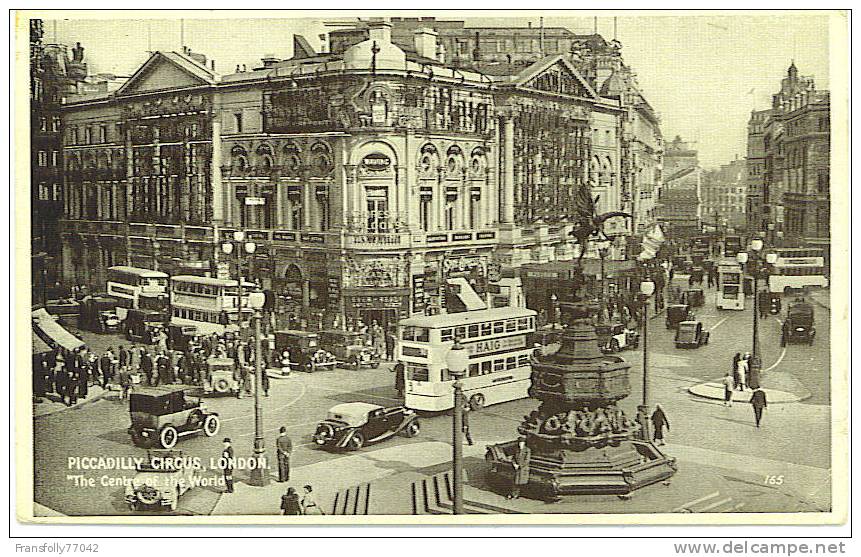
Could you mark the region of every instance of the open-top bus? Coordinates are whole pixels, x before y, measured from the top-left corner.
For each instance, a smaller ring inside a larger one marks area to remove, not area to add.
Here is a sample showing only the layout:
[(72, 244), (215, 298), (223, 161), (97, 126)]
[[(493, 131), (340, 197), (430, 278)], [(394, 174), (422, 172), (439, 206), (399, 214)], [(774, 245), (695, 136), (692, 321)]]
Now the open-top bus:
[(769, 277), (769, 291), (777, 293), (782, 293), (788, 289), (803, 289), (809, 287), (826, 287), (830, 284), (825, 273), (825, 254), (823, 248), (774, 248), (777, 259), (773, 266), (773, 270)]
[(165, 311), (168, 304), (168, 298), (167, 289), (169, 276), (163, 272), (147, 269), (128, 266), (114, 266), (107, 269), (107, 294), (118, 299), (118, 304), (116, 310), (117, 316), (121, 321), (125, 320), (129, 309), (138, 309), (156, 311)]
[(405, 367), (405, 406), (416, 410), (441, 411), (453, 408), (453, 378), (446, 367), (446, 356), (457, 338), (469, 353), (470, 365), (462, 382), (465, 398), (473, 409), (489, 405), (527, 397), (530, 384), (532, 346), (528, 341), (535, 329), (536, 312), (525, 308), (503, 307), (489, 309), (430, 316), (416, 316), (399, 321), (398, 359)]
[(727, 309), (744, 310), (745, 296), (742, 282), (743, 278), (742, 270), (740, 264), (732, 260), (724, 260), (718, 263), (718, 280), (716, 296), (716, 305), (717, 309)]
[(226, 331), (237, 331), (241, 321), (247, 321), (253, 312), (249, 304), (249, 295), (255, 285), (249, 282), (243, 282), (242, 309), (242, 320), (239, 315), (238, 294), (238, 281), (230, 279), (222, 279), (187, 275), (171, 276), (171, 310), (170, 325), (196, 325), (198, 334), (222, 333)]

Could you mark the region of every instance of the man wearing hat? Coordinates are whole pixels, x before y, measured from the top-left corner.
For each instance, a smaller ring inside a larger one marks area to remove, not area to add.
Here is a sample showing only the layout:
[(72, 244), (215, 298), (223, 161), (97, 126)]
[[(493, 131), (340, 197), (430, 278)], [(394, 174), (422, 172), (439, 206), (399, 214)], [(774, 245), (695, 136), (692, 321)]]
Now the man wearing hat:
[(233, 472), (234, 452), (232, 447), (230, 438), (225, 437), (223, 441), (223, 450), (222, 450), (220, 463), (222, 468), (226, 487), (225, 493), (233, 493)]
[(285, 482), (289, 480), (290, 470), (290, 459), (293, 449), (292, 442), (286, 431), (286, 427), (282, 426), (279, 431), (279, 435), (276, 442), (279, 482)]

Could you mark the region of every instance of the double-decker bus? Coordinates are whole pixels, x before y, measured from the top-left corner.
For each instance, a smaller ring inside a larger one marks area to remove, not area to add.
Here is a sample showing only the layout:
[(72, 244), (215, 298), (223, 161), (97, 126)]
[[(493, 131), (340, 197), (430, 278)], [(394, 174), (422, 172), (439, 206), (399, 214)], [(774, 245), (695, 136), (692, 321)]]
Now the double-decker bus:
[(169, 276), (163, 272), (147, 269), (128, 266), (115, 266), (107, 268), (107, 294), (118, 299), (118, 305), (116, 309), (117, 316), (121, 321), (125, 320), (130, 309), (137, 309), (159, 311), (166, 310), (168, 302), (167, 288)]
[(473, 409), (489, 405), (527, 397), (530, 384), (532, 346), (528, 341), (535, 329), (536, 312), (525, 308), (502, 307), (489, 309), (439, 315), (410, 317), (399, 322), (398, 360), (405, 366), (405, 406), (416, 410), (441, 411), (453, 408), (453, 380), (446, 367), (446, 356), (457, 338), (469, 353), (470, 365), (462, 381), (465, 398)]
[(744, 310), (745, 295), (743, 288), (743, 275), (741, 265), (733, 260), (721, 260), (718, 265), (718, 280), (716, 296), (716, 307), (719, 309), (727, 309)]
[(239, 314), (239, 282), (231, 279), (223, 279), (186, 275), (171, 277), (171, 291), (170, 296), (171, 310), (170, 323), (176, 325), (195, 325), (200, 334), (222, 333), (226, 331), (237, 331), (241, 321), (247, 321), (253, 313), (249, 303), (249, 295), (255, 285), (249, 282), (243, 282), (242, 305), (242, 320)]
[(773, 250), (778, 257), (774, 264), (772, 273), (769, 277), (769, 288), (770, 292), (782, 293), (789, 289), (802, 289), (808, 287), (826, 287), (830, 284), (825, 273), (825, 254), (823, 248), (777, 248)]
[(726, 235), (724, 241), (724, 254), (723, 254), (725, 258), (735, 258), (738, 253), (742, 250), (742, 240), (741, 236), (733, 235)]

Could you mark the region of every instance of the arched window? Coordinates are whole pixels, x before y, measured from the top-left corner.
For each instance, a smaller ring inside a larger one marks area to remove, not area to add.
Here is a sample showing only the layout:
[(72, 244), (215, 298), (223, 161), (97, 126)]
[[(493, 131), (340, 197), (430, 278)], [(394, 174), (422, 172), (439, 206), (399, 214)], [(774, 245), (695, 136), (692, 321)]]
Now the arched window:
[(330, 147), (325, 142), (317, 142), (311, 147), (310, 164), (314, 177), (325, 177), (332, 173), (334, 166)]
[(243, 171), (247, 169), (249, 165), (248, 162), (248, 155), (245, 149), (240, 146), (234, 146), (231, 151), (231, 169), (235, 171)]

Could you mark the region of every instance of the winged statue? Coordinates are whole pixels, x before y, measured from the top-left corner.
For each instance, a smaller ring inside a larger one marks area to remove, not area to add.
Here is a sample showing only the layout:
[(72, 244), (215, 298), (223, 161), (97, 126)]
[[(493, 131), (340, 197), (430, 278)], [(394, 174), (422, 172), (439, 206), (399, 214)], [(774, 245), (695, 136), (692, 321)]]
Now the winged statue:
[(596, 209), (600, 196), (592, 198), (589, 186), (585, 184), (579, 188), (574, 201), (575, 209), (575, 222), (574, 227), (570, 234), (581, 247), (580, 254), (577, 260), (578, 267), (580, 267), (582, 259), (587, 250), (590, 239), (595, 236), (605, 240), (610, 240), (603, 228), (604, 222), (611, 218), (618, 217), (632, 218), (632, 214), (621, 211), (613, 211), (597, 214)]

